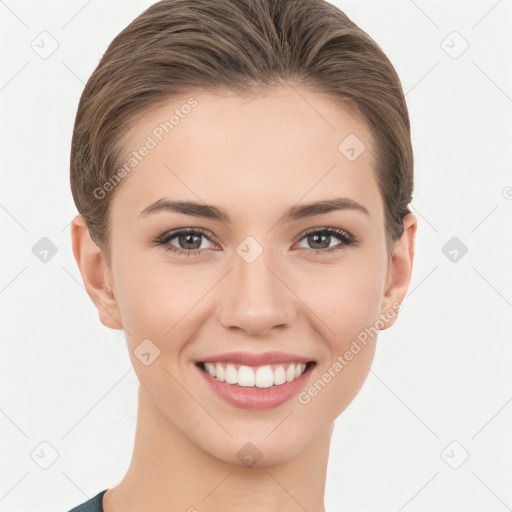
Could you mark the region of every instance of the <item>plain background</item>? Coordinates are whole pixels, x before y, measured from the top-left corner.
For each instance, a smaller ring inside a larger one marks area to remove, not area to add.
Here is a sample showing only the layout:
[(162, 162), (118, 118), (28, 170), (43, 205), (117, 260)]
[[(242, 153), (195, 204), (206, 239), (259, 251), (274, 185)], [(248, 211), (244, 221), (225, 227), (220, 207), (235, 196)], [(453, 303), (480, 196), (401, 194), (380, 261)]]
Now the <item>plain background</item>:
[[(504, 511), (512, 509), (512, 281), (511, 277), (512, 193), (512, 113), (512, 1), (339, 1), (334, 3), (374, 38), (396, 67), (406, 94), (412, 125), (416, 180), (413, 210), (419, 220), (416, 256), (411, 286), (398, 322), (380, 335), (373, 367), (361, 391), (336, 421), (328, 472), (325, 503), (329, 511)], [(83, 286), (71, 249), (69, 224), (76, 212), (69, 186), (69, 151), (75, 113), (82, 89), (112, 38), (153, 1), (32, 1), (0, 0), (1, 31), (0, 102), (0, 220), (2, 228), (0, 258), (1, 356), (0, 430), (1, 434), (0, 511), (66, 511), (121, 480), (130, 461), (135, 423), (137, 382), (121, 332), (104, 328)], [(45, 263), (37, 255), (38, 243), (56, 246)], [(34, 48), (59, 44), (52, 56), (41, 56)]]

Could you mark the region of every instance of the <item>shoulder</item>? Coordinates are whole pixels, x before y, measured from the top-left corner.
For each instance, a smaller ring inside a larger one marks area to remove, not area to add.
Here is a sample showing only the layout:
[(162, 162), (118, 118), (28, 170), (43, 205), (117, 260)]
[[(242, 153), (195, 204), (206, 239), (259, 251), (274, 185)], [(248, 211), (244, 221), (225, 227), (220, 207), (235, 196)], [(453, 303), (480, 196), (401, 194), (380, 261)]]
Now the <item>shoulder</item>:
[(107, 489), (105, 489), (92, 498), (85, 502), (67, 512), (103, 512), (102, 500), (103, 496)]

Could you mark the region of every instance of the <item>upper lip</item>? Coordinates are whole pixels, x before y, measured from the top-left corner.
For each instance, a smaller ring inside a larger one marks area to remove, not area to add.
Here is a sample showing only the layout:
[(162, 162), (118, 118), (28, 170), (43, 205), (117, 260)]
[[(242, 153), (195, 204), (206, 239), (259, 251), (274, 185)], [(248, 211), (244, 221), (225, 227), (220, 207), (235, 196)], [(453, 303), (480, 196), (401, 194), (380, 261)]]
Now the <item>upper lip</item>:
[(309, 358), (283, 352), (274, 351), (257, 354), (239, 351), (237, 352), (233, 352), (213, 355), (199, 361), (197, 362), (229, 362), (237, 364), (256, 367), (266, 365), (284, 363), (307, 363), (314, 360)]

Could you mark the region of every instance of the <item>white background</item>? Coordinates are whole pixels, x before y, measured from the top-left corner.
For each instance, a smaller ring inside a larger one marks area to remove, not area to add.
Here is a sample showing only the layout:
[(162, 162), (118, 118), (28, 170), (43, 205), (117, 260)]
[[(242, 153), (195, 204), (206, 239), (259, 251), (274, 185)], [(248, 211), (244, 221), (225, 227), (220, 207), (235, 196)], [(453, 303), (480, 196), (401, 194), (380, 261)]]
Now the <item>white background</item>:
[[(413, 279), (399, 319), (392, 329), (381, 332), (371, 373), (358, 395), (337, 420), (329, 462), (325, 504), (330, 511), (465, 511), (505, 512), (512, 509), (512, 248), (512, 120), (512, 1), (340, 1), (334, 2), (381, 46), (399, 72), (410, 111), (415, 159), (415, 198), (412, 205), (419, 222)], [(0, 133), (0, 221), (2, 229), (0, 258), (1, 354), (0, 430), (1, 434), (0, 511), (66, 511), (121, 480), (129, 464), (134, 436), (137, 382), (121, 332), (104, 328), (84, 288), (71, 249), (69, 224), (76, 212), (69, 186), (69, 152), (75, 113), (83, 87), (111, 40), (153, 1), (59, 1), (31, 2), (1, 0)], [(46, 30), (60, 45), (48, 59), (41, 58), (30, 45)], [(58, 252), (44, 264), (31, 251), (42, 237), (50, 238)], [(454, 263), (441, 250), (453, 236), (469, 249)], [(57, 458), (46, 470), (40, 466), (51, 461), (53, 449)], [(470, 46), (460, 56), (464, 38)]]

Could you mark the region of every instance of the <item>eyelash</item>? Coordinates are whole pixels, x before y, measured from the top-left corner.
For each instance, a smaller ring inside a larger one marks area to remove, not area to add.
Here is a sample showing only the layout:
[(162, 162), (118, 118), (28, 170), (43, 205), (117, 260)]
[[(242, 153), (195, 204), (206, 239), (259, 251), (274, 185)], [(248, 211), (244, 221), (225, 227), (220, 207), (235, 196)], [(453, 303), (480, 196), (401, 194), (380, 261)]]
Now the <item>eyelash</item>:
[[(169, 242), (178, 236), (185, 234), (201, 235), (211, 242), (214, 243), (203, 229), (199, 228), (183, 228), (174, 231), (166, 232), (153, 241), (155, 245), (161, 246), (167, 251), (177, 254), (186, 254), (187, 257), (199, 255), (203, 251), (202, 249), (186, 250), (170, 245)], [(312, 234), (324, 234), (333, 235), (341, 241), (340, 247), (336, 246), (332, 248), (324, 249), (305, 249), (309, 252), (316, 255), (320, 254), (331, 253), (334, 251), (342, 249), (347, 246), (358, 246), (359, 242), (357, 238), (343, 230), (335, 228), (328, 227), (326, 228), (314, 228), (307, 231), (302, 235), (299, 241)]]

